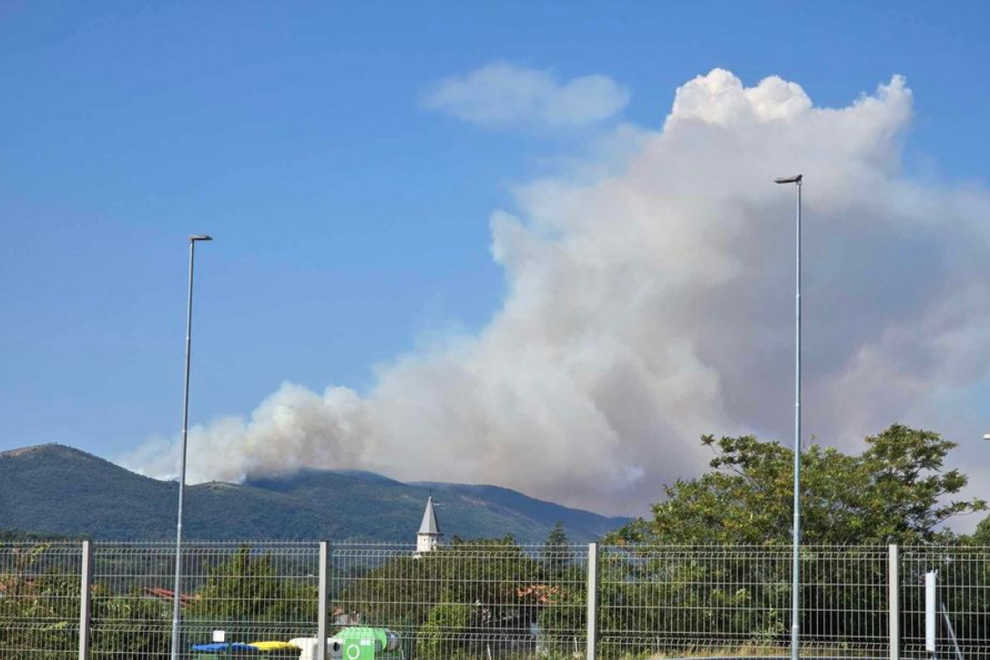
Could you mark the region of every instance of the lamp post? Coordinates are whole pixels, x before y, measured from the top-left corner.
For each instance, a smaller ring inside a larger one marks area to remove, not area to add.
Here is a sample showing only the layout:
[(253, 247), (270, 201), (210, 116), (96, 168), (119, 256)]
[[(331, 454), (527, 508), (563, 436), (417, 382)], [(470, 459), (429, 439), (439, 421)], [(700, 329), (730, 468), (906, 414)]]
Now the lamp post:
[(799, 636), (800, 576), (799, 555), (801, 535), (800, 495), (801, 445), (801, 195), (803, 175), (799, 174), (794, 176), (782, 177), (775, 179), (776, 184), (795, 184), (796, 192), (796, 273), (795, 334), (796, 338), (795, 351), (795, 406), (794, 429), (793, 507), (793, 517), (792, 600), (791, 660), (799, 660)]
[(175, 569), (171, 647), (171, 660), (179, 660), (179, 635), (181, 596), (181, 556), (183, 509), (186, 473), (190, 370), (193, 292), (195, 248), (197, 242), (214, 240), (209, 235), (191, 235), (189, 239), (189, 266), (187, 315), (185, 353), (184, 385), (180, 475), (177, 516), (175, 558)]

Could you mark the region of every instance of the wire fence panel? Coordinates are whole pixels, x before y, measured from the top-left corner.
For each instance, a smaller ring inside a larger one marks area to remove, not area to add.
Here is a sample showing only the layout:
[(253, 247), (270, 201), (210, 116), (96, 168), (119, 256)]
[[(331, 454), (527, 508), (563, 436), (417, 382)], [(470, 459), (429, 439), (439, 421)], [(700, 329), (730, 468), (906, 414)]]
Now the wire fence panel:
[[(600, 566), (599, 617), (600, 621), (599, 656), (604, 659), (718, 655), (743, 656), (788, 655), (791, 621), (791, 553), (785, 548), (747, 547), (639, 547), (605, 547)], [(887, 550), (845, 548), (840, 550), (808, 547), (802, 552), (801, 647), (804, 657), (879, 657), (887, 652)]]
[(174, 574), (174, 550), (162, 545), (131, 545), (97, 544), (94, 550), (94, 572), (91, 589), (91, 638), (92, 658), (134, 657), (139, 658), (167, 658), (170, 648), (172, 582)]
[[(215, 631), (224, 631), (226, 642), (297, 642), (296, 647), (267, 658), (313, 658), (319, 629), (321, 570), (325, 570), (327, 635), (343, 641), (351, 628), (384, 628), (391, 632), (374, 657), (414, 660), (555, 660), (585, 658), (590, 638), (601, 660), (704, 657), (782, 657), (790, 654), (791, 548), (749, 547), (598, 546), (595, 584), (589, 592), (589, 546), (560, 544), (520, 545), (509, 542), (458, 542), (421, 553), (412, 545), (331, 544), (324, 566), (319, 543), (252, 543), (186, 543), (183, 552), (179, 657), (198, 660)], [(990, 660), (990, 548), (956, 547), (903, 548), (806, 546), (802, 551), (800, 629), (802, 658), (888, 658), (899, 649), (904, 660)], [(170, 653), (175, 548), (165, 543), (94, 543), (90, 575), (90, 658), (105, 660), (166, 660)], [(0, 660), (65, 660), (79, 657), (83, 548), (79, 542), (0, 543)], [(936, 655), (926, 651), (925, 574), (937, 572)], [(595, 608), (596, 631), (589, 631), (588, 604)], [(900, 631), (899, 645), (891, 646), (892, 619)], [(342, 656), (331, 646), (330, 660)]]
[(401, 656), (421, 660), (511, 660), (529, 658), (569, 658), (582, 654), (586, 643), (586, 580), (587, 546), (556, 547), (461, 543), (418, 554), (412, 545), (337, 545), (332, 548), (330, 598), (335, 627), (354, 625), (382, 626), (392, 630), (402, 641)]
[[(808, 546), (801, 552), (801, 600), (800, 615), (801, 647), (807, 656), (888, 658), (890, 649), (889, 611), (889, 552), (887, 547), (851, 547), (835, 548)], [(789, 561), (791, 552), (784, 552)], [(790, 611), (786, 617), (790, 624)]]
[(0, 657), (4, 660), (65, 660), (78, 657), (81, 580), (81, 543), (0, 543)]
[[(194, 658), (193, 646), (211, 643), (214, 631), (224, 631), (226, 641), (253, 642), (315, 637), (318, 614), (318, 544), (213, 544), (192, 543), (183, 545), (180, 642), (180, 658)], [(169, 545), (101, 544), (96, 546), (93, 591), (92, 657), (106, 660), (128, 658), (168, 659), (171, 643), (175, 548)]]
[(925, 644), (925, 573), (936, 572), (935, 610), (936, 616), (935, 637), (937, 657), (944, 658), (974, 660), (990, 660), (990, 547), (928, 547), (906, 548), (901, 550), (901, 624), (904, 658), (931, 658)]

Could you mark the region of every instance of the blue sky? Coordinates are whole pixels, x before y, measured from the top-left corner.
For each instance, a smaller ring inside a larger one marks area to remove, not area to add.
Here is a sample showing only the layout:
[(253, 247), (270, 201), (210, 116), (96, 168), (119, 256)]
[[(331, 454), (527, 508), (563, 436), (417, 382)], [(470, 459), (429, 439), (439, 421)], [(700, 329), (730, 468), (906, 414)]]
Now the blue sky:
[[(772, 74), (800, 83), (818, 106), (842, 106), (902, 73), (914, 94), (914, 117), (904, 164), (913, 176), (930, 181), (990, 180), (990, 92), (985, 84), (990, 48), (985, 29), (990, 12), (984, 3), (861, 2), (467, 3), (398, 4), (372, 3), (48, 3), (0, 1), (0, 219), (6, 238), (0, 246), (0, 449), (58, 440), (112, 458), (156, 435), (172, 435), (180, 423), (187, 234), (207, 231), (217, 239), (199, 251), (192, 418), (200, 423), (222, 414), (246, 414), (286, 379), (316, 390), (338, 383), (364, 392), (375, 383), (374, 368), (413, 347), (419, 338), (451, 328), (483, 328), (504, 297), (503, 271), (491, 260), (489, 215), (496, 208), (513, 208), (511, 185), (553, 171), (561, 159), (585, 153), (594, 137), (587, 131), (489, 130), (425, 108), (421, 99), (437, 81), (498, 62), (551, 72), (562, 80), (593, 74), (607, 75), (632, 94), (618, 120), (653, 129), (661, 127), (679, 85), (718, 66), (730, 69), (749, 86)], [(984, 388), (968, 391), (982, 406)]]

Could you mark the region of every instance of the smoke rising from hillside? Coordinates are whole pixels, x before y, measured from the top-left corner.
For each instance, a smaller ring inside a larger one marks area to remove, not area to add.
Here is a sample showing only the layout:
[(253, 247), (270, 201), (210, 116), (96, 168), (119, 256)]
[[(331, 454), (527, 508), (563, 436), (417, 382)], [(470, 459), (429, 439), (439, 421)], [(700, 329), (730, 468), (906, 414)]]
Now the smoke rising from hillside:
[[(227, 417), (191, 430), (189, 463), (192, 480), (240, 480), (244, 475), (291, 471), (299, 467), (365, 468), (398, 478), (501, 484), (568, 504), (619, 512), (636, 511), (658, 498), (661, 483), (699, 472), (708, 458), (697, 442), (699, 434), (752, 432), (788, 440), (793, 409), (793, 188), (773, 185), (774, 176), (805, 173), (805, 416), (808, 435), (847, 448), (896, 420), (909, 421), (935, 395), (982, 378), (990, 358), (989, 197), (984, 189), (920, 183), (902, 174), (901, 149), (911, 117), (911, 94), (899, 76), (843, 109), (816, 108), (799, 85), (771, 77), (748, 89), (728, 71), (716, 70), (682, 85), (661, 130), (635, 129), (636, 148), (619, 172), (540, 179), (517, 189), (515, 211), (496, 211), (491, 215), (492, 255), (505, 271), (507, 292), (504, 304), (484, 330), (394, 360), (365, 397), (340, 386), (318, 393), (287, 382), (247, 417)], [(124, 461), (148, 474), (165, 477), (177, 473), (178, 445), (173, 440), (151, 442)]]

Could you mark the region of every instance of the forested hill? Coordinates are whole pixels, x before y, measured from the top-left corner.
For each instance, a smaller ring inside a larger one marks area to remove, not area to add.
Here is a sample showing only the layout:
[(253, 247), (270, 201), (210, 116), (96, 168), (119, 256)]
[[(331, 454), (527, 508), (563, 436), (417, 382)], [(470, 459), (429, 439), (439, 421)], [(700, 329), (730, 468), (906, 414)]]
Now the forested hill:
[[(249, 480), (244, 485), (215, 482), (187, 488), (185, 534), (188, 539), (240, 540), (245, 539), (299, 539), (413, 541), (427, 497), (433, 492), (438, 503), (438, 515), (444, 535), (466, 538), (501, 537), (510, 534), (525, 542), (541, 542), (557, 522), (563, 523), (571, 540), (588, 542), (622, 525), (627, 519), (613, 518), (537, 500), (516, 491), (495, 487), (452, 484), (406, 484), (371, 473), (305, 470), (290, 476)], [(0, 529), (116, 540), (169, 540), (174, 534), (177, 484), (141, 476), (103, 459), (66, 446), (50, 444), (0, 452)]]

